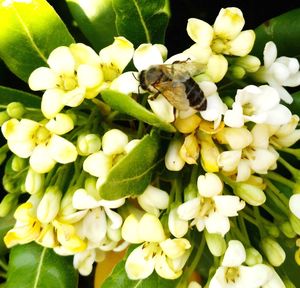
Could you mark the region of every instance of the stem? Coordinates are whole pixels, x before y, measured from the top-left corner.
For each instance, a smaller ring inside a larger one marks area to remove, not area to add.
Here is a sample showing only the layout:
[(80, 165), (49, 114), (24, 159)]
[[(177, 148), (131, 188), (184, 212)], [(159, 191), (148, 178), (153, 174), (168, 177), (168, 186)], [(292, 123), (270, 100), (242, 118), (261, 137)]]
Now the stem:
[(284, 159), (281, 157), (279, 157), (278, 160), (293, 176), (295, 179), (299, 179), (300, 181), (300, 176), (299, 172), (300, 173), (298, 169), (297, 169), (289, 163)]
[(295, 185), (295, 183), (293, 181), (289, 180), (282, 176), (274, 172), (268, 172), (268, 174), (266, 174), (265, 178), (270, 178), (268, 179), (274, 180), (292, 189), (294, 189)]
[(247, 245), (251, 246), (251, 245), (248, 233), (245, 222), (243, 217), (239, 217), (237, 218), (241, 231), (239, 231), (243, 236), (244, 239), (247, 244)]
[(0, 266), (3, 270), (7, 272), (8, 270), (8, 266), (5, 260), (4, 259), (0, 259)]
[(294, 156), (299, 160), (300, 160), (300, 148), (296, 149), (287, 147), (283, 147), (281, 148), (277, 148), (277, 150), (290, 154)]
[(261, 216), (259, 210), (259, 208), (254, 206), (253, 208), (254, 214), (258, 223), (258, 226), (257, 226), (259, 230), (261, 237), (262, 238), (263, 238), (268, 235), (267, 234), (265, 230), (263, 225), (261, 225)]

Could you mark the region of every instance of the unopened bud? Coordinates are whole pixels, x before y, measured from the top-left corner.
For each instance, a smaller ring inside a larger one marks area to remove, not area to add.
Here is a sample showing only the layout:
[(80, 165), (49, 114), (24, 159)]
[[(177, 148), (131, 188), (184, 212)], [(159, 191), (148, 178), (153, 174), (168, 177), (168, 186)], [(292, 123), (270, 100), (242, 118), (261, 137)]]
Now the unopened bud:
[(12, 102), (8, 104), (6, 109), (8, 116), (12, 118), (16, 118), (21, 119), (26, 110), (23, 104), (19, 102)]
[(19, 182), (15, 181), (14, 181), (6, 174), (5, 174), (2, 179), (2, 183), (5, 190), (10, 193), (17, 193), (21, 192), (20, 189)]
[(285, 222), (280, 225), (280, 229), (284, 234), (287, 238), (294, 238), (297, 234), (294, 230), (290, 222)]
[(274, 239), (270, 237), (267, 237), (261, 240), (261, 247), (264, 253), (271, 265), (277, 267), (281, 265), (285, 260), (286, 256), (285, 252), (278, 242), (274, 240)]
[(102, 147), (103, 151), (106, 155), (110, 155), (119, 154), (123, 152), (124, 152), (125, 147), (128, 143), (128, 137), (125, 133), (120, 130), (116, 129), (111, 129), (104, 134), (102, 140)]
[(267, 231), (267, 233), (271, 236), (275, 238), (279, 237), (280, 233), (280, 231), (278, 227), (276, 225), (272, 224), (265, 224), (264, 226)]
[(44, 187), (44, 174), (38, 173), (33, 170), (34, 169), (29, 168), (27, 175), (25, 179), (25, 191), (29, 193), (30, 194), (35, 194), (41, 191)]
[(56, 216), (60, 208), (60, 202), (62, 195), (62, 194), (58, 187), (54, 186), (49, 186), (46, 190), (44, 195), (37, 208), (37, 217), (39, 221), (46, 224), (46, 223), (50, 223)]
[(192, 133), (199, 125), (201, 121), (201, 118), (196, 114), (194, 114), (186, 118), (177, 118), (175, 122), (174, 121), (174, 125), (179, 132), (187, 134), (188, 133)]
[(25, 167), (27, 164), (27, 163), (26, 159), (18, 157), (19, 156), (14, 155), (12, 159), (11, 167), (13, 171), (18, 172), (25, 168)]
[(18, 204), (18, 200), (19, 194), (15, 193), (10, 193), (6, 195), (5, 195), (0, 204), (0, 217), (4, 217), (9, 214), (9, 212), (16, 208), (17, 204)]
[(77, 140), (77, 148), (79, 155), (86, 156), (96, 152), (100, 150), (101, 146), (101, 140), (99, 136), (95, 134), (88, 134), (84, 135), (80, 135)]
[(7, 156), (7, 153), (3, 151), (4, 152), (0, 152), (0, 165), (4, 162)]
[(216, 257), (219, 257), (225, 253), (226, 249), (226, 242), (224, 238), (219, 234), (215, 233), (208, 233), (205, 229), (205, 236), (206, 242), (211, 253), (213, 255)]
[(0, 114), (0, 126), (4, 125), (2, 124), (4, 123), (10, 119), (10, 118), (7, 112), (5, 111), (1, 111)]
[(231, 73), (233, 78), (237, 79), (241, 79), (245, 76), (246, 72), (245, 69), (239, 66), (235, 66), (231, 67)]
[(297, 235), (300, 235), (300, 219), (295, 216), (295, 215), (291, 213), (289, 216), (289, 220), (293, 229)]
[(186, 202), (197, 197), (199, 192), (198, 193), (198, 188), (196, 184), (197, 183), (194, 183), (190, 182), (186, 187), (184, 190), (184, 202)]
[(283, 280), (285, 287), (286, 288), (296, 288), (296, 286), (290, 281), (292, 280), (286, 279)]
[(259, 264), (261, 264), (263, 262), (263, 258), (259, 251), (252, 247), (246, 249), (246, 258), (245, 263), (249, 266), (253, 266)]
[(185, 161), (181, 158), (180, 154), (179, 150), (180, 151), (182, 145), (182, 141), (179, 139), (173, 139), (169, 144), (167, 151), (165, 155), (165, 165), (168, 170), (173, 171), (179, 171), (184, 167), (185, 163)]
[(266, 200), (266, 197), (264, 191), (259, 188), (253, 185), (252, 185), (245, 183), (236, 183), (235, 187), (234, 188), (234, 193), (242, 199), (247, 203), (253, 206), (259, 206), (263, 204)]
[(247, 55), (243, 57), (238, 57), (235, 63), (235, 65), (237, 65), (245, 69), (247, 71), (245, 72), (251, 73), (256, 72), (259, 68), (261, 63), (259, 59), (259, 58), (256, 57), (252, 55)]

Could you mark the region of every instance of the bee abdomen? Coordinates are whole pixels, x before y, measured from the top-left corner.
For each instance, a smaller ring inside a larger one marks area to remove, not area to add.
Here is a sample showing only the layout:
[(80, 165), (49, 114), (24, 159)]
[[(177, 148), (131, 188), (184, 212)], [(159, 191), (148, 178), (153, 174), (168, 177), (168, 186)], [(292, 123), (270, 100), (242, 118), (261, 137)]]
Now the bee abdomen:
[(191, 78), (189, 78), (189, 79), (185, 81), (186, 91), (187, 98), (189, 102), (190, 106), (196, 110), (201, 111), (205, 110), (207, 106), (207, 102), (203, 92), (200, 88), (198, 84)]

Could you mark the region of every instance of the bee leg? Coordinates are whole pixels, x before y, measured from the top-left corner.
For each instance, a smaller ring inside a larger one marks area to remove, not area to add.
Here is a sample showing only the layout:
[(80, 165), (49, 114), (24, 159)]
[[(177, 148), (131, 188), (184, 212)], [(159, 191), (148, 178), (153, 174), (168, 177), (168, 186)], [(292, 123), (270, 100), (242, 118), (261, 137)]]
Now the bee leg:
[(156, 93), (148, 96), (149, 101), (150, 100), (155, 100), (158, 96), (160, 93), (161, 92), (158, 92)]

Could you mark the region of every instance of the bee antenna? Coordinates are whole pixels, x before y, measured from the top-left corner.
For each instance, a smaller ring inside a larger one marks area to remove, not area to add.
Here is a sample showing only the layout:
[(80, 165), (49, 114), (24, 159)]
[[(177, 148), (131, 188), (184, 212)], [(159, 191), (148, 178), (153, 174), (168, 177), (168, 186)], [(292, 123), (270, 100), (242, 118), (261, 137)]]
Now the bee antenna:
[(139, 82), (138, 89), (138, 94), (140, 95), (141, 94), (140, 91), (141, 84), (140, 83), (140, 79), (137, 78), (133, 72), (132, 75), (133, 76), (135, 80)]

